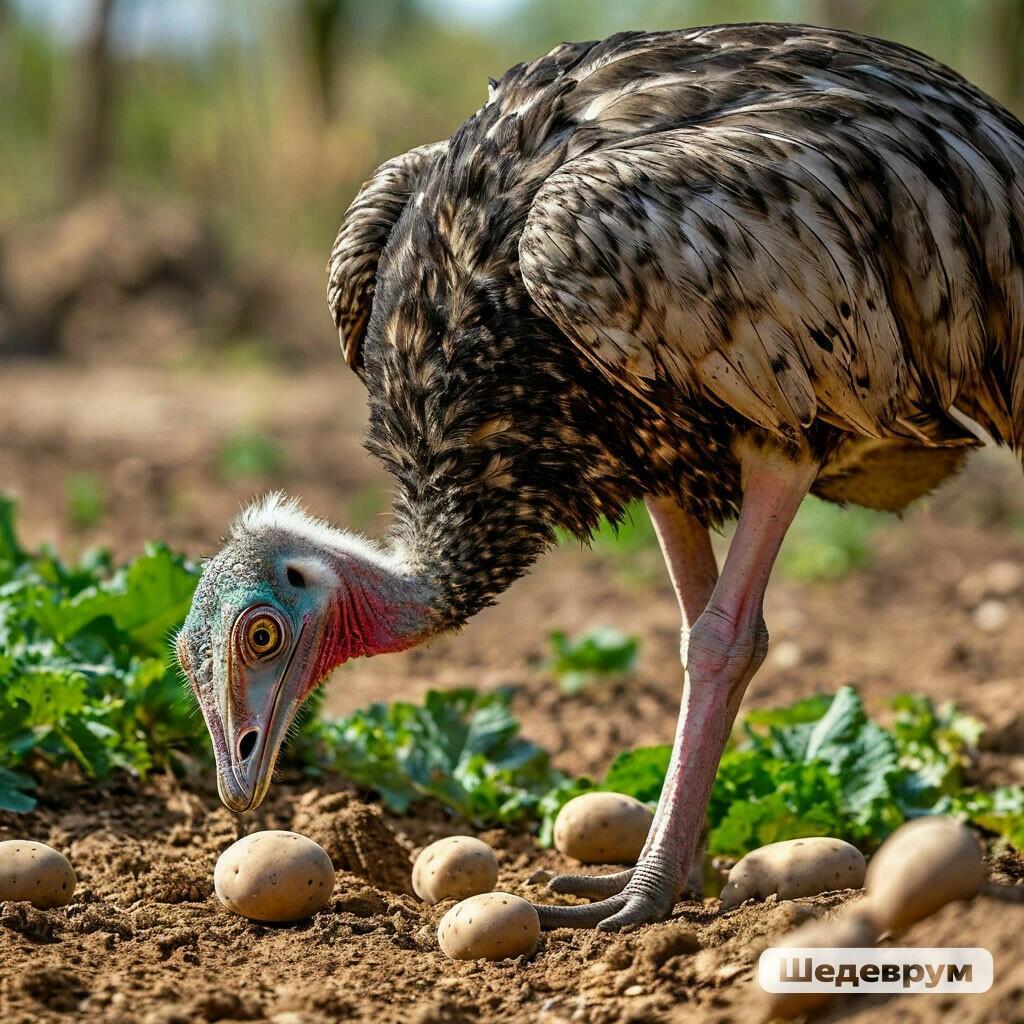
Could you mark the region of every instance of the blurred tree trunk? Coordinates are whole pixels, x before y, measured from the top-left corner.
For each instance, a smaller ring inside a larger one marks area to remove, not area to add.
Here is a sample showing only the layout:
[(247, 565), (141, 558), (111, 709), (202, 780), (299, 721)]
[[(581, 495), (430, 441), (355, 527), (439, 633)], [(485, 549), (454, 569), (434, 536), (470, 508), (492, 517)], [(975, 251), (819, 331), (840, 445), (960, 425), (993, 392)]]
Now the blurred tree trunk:
[(360, 47), (376, 48), (394, 30), (413, 31), (419, 16), (416, 0), (300, 0), (297, 5), (300, 40), (309, 74), (315, 103), (324, 121), (329, 121), (338, 115), (338, 72), (344, 73), (346, 58)]
[(76, 72), (76, 95), (72, 102), (72, 121), (67, 127), (65, 163), (67, 185), (71, 198), (76, 197), (100, 184), (108, 168), (111, 154), (111, 118), (114, 94), (114, 72), (110, 42), (113, 14), (119, 0), (94, 0), (92, 15), (78, 56)]
[(335, 113), (335, 93), (338, 37), (349, 13), (347, 0), (301, 0), (299, 7), (302, 37), (307, 57), (307, 64), (311, 74), (314, 98), (321, 117), (326, 121), (332, 119)]
[(994, 96), (1019, 116), (1024, 115), (1024, 0), (991, 0), (989, 22), (991, 41), (988, 49), (993, 62), (992, 77)]

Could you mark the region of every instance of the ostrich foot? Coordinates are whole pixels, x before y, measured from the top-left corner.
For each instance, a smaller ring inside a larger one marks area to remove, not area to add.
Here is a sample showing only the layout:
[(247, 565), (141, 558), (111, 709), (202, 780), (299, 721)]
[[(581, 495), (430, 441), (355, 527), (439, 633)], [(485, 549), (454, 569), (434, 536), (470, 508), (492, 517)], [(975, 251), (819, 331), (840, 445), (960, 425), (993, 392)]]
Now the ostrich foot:
[(546, 888), (550, 893), (573, 895), (594, 900), (598, 900), (621, 893), (635, 872), (635, 867), (614, 873), (605, 875), (571, 874), (559, 875), (550, 880)]
[(661, 858), (651, 856), (635, 868), (608, 876), (562, 876), (553, 880), (549, 887), (561, 882), (576, 888), (560, 888), (552, 890), (585, 895), (594, 890), (594, 883), (605, 882), (609, 886), (619, 886), (622, 890), (596, 903), (571, 907), (535, 905), (543, 928), (592, 928), (610, 932), (619, 931), (666, 918), (671, 912), (676, 902), (677, 884), (676, 874)]

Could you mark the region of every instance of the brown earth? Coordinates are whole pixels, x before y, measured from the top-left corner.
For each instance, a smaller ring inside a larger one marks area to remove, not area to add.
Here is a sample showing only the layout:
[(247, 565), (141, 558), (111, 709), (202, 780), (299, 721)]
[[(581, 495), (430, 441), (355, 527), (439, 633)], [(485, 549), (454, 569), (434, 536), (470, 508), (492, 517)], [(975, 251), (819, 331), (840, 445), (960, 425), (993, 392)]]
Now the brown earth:
[[(316, 790), (287, 779), (259, 812), (239, 823), (204, 785), (158, 779), (141, 789), (120, 781), (95, 792), (67, 783), (47, 793), (44, 808), (31, 816), (0, 818), (0, 838), (29, 837), (52, 843), (72, 857), (81, 883), (70, 907), (49, 913), (10, 903), (0, 908), (0, 1021), (150, 1022), (273, 1020), (278, 1024), (346, 1020), (439, 1022), (468, 1020), (571, 1021), (751, 1020), (752, 966), (762, 945), (810, 914), (830, 914), (849, 894), (719, 912), (715, 903), (679, 905), (672, 920), (624, 937), (563, 931), (546, 934), (530, 959), (504, 964), (451, 963), (437, 950), (435, 927), (446, 906), (426, 908), (405, 892), (410, 853), (461, 825), (434, 812), (395, 819), (335, 779)], [(359, 385), (332, 352), (315, 368), (217, 355), (199, 363), (153, 357), (143, 366), (116, 351), (82, 363), (29, 361), (0, 363), (0, 488), (19, 495), (24, 539), (73, 552), (101, 542), (125, 557), (153, 536), (198, 555), (212, 551), (229, 518), (252, 492), (276, 485), (303, 496), (314, 511), (382, 533), (385, 479), (359, 445), (364, 409)], [(747, 706), (766, 706), (852, 682), (883, 715), (886, 696), (905, 690), (954, 699), (984, 717), (991, 729), (976, 772), (988, 782), (1024, 782), (1024, 702), (1019, 695), (1024, 654), (1024, 487), (1011, 457), (985, 451), (959, 481), (878, 536), (874, 563), (832, 585), (774, 582), (766, 611), (775, 649), (748, 693)], [(349, 665), (328, 682), (328, 708), (339, 713), (375, 700), (419, 697), (428, 686), (517, 684), (516, 708), (528, 737), (547, 747), (566, 771), (600, 772), (623, 747), (671, 739), (680, 680), (677, 612), (654, 555), (641, 552), (631, 563), (570, 548), (559, 549), (461, 634), (415, 652)], [(342, 871), (331, 905), (307, 925), (268, 928), (229, 915), (211, 893), (215, 858), (243, 829), (290, 826), (323, 842)], [(1024, 907), (988, 896), (947, 909), (906, 935), (911, 944), (987, 945), (996, 957), (996, 986), (988, 995), (947, 999), (845, 997), (826, 1019), (919, 1022), (1024, 1020)], [(549, 629), (576, 630), (604, 622), (641, 636), (643, 653), (633, 681), (562, 697), (544, 667)], [(492, 831), (483, 835), (498, 851), (503, 889), (537, 897), (527, 880), (535, 870), (568, 867), (556, 853), (537, 849), (528, 836)], [(217, 467), (224, 439), (253, 429), (279, 441), (284, 466), (260, 479), (226, 477)], [(67, 513), (67, 478), (85, 472), (101, 482), (107, 508), (94, 524), (75, 527)], [(1011, 857), (998, 863), (1004, 882), (1020, 882), (1021, 864)]]

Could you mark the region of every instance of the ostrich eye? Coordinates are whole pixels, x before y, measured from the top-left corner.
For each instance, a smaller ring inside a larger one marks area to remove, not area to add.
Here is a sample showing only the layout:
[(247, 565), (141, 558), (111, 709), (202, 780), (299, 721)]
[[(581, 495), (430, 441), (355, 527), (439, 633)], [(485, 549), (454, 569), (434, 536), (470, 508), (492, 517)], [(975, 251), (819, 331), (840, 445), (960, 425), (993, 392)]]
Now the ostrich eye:
[(293, 567), (289, 566), (287, 569), (287, 577), (288, 581), (293, 587), (300, 588), (305, 588), (306, 585), (304, 577), (300, 571)]
[(253, 619), (246, 628), (246, 641), (251, 652), (258, 658), (268, 657), (277, 652), (281, 645), (281, 631), (277, 623), (269, 616), (264, 615)]

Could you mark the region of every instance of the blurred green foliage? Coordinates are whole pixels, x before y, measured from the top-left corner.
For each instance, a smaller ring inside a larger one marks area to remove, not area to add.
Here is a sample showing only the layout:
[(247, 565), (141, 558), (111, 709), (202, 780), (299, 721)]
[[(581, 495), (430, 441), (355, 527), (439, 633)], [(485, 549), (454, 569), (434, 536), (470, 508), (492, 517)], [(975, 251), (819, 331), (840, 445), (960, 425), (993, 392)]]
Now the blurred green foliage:
[[(874, 552), (874, 536), (876, 531), (892, 519), (888, 515), (855, 506), (842, 507), (810, 496), (803, 503), (788, 533), (778, 560), (778, 570), (781, 576), (799, 582), (824, 582), (836, 580), (870, 563)], [(641, 501), (628, 505), (621, 523), (616, 526), (604, 520), (592, 536), (591, 547), (597, 555), (606, 559), (628, 578), (649, 582), (655, 570), (661, 575), (660, 559), (649, 557), (658, 551), (658, 541), (646, 509)], [(562, 534), (559, 541), (564, 544), (577, 543), (571, 535)]]
[(548, 636), (552, 652), (550, 666), (559, 681), (562, 691), (567, 694), (576, 694), (598, 681), (624, 677), (634, 672), (639, 645), (638, 639), (611, 627), (592, 628), (571, 639), (563, 632), (555, 631)]
[(76, 473), (68, 476), (65, 483), (68, 520), (78, 529), (87, 529), (100, 521), (106, 510), (106, 500), (102, 481), (92, 473)]
[(855, 506), (843, 507), (810, 496), (804, 501), (788, 533), (779, 556), (778, 566), (781, 576), (800, 582), (830, 581), (838, 579), (869, 563), (873, 554), (873, 535), (889, 518), (884, 514)]
[(257, 431), (237, 434), (225, 440), (217, 452), (217, 465), (220, 476), (226, 481), (265, 479), (279, 473), (286, 465), (286, 456), (279, 444), (272, 438)]

